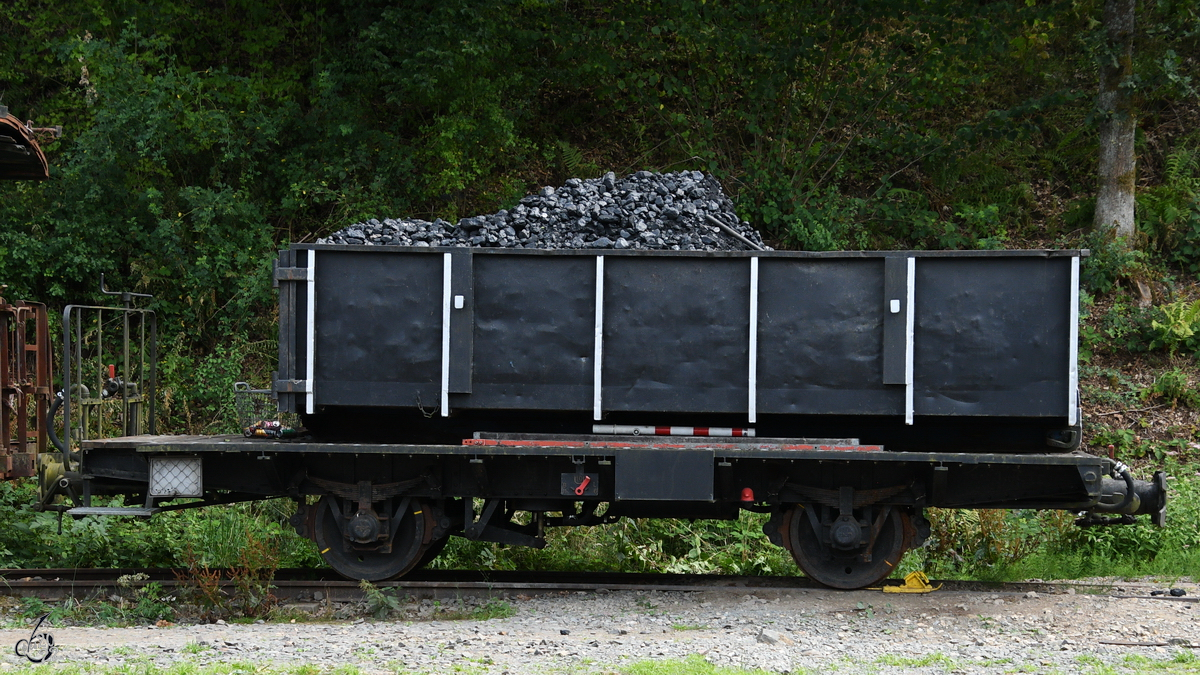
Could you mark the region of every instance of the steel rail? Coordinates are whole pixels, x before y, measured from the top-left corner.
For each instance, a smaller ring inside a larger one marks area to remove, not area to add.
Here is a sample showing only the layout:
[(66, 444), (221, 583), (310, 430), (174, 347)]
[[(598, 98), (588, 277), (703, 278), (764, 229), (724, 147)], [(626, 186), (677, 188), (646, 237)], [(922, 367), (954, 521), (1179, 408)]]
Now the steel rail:
[[(400, 580), (376, 583), (376, 587), (396, 589), (399, 594), (420, 599), (474, 596), (527, 596), (570, 592), (694, 592), (705, 591), (772, 592), (803, 591), (836, 592), (802, 577), (662, 574), (429, 570), (413, 573)], [(117, 579), (130, 575), (145, 575), (144, 579), (125, 583), (124, 588), (139, 588), (153, 582), (170, 591), (190, 585), (186, 570), (150, 568), (146, 569), (46, 569), (0, 570), (0, 594), (54, 600), (69, 597), (82, 598), (101, 597), (122, 588)], [(328, 570), (314, 569), (279, 569), (271, 583), (280, 601), (328, 600), (335, 602), (362, 601), (364, 594), (358, 582), (346, 580)], [(942, 591), (956, 592), (1022, 594), (1032, 591), (1049, 594), (1077, 592), (1083, 594), (1108, 594), (1118, 589), (1127, 591), (1143, 584), (1062, 581), (1046, 582), (996, 582), (941, 580)], [(220, 570), (222, 587), (233, 587), (228, 570)]]

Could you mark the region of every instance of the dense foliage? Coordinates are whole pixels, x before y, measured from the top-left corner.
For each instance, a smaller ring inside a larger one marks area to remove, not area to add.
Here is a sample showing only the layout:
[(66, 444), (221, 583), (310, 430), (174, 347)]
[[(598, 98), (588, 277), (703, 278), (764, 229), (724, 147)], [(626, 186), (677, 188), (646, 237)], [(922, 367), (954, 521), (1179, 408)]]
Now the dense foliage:
[[(454, 218), (497, 209), (535, 186), (607, 171), (696, 168), (714, 172), (737, 197), (740, 211), (781, 246), (814, 249), (914, 247), (966, 248), (1074, 242), (1087, 226), (1096, 150), (1093, 104), (1097, 59), (1105, 59), (1098, 29), (1101, 2), (910, 3), (898, 1), (747, 3), (670, 0), (664, 3), (453, 0), (433, 3), (344, 2), (25, 0), (0, 7), (0, 29), (9, 56), (0, 63), (2, 101), (24, 118), (67, 127), (65, 137), (46, 146), (54, 171), (50, 182), (0, 185), (0, 277), (12, 294), (60, 303), (94, 298), (101, 271), (123, 287), (152, 293), (177, 370), (216, 369), (268, 362), (273, 322), (269, 268), (276, 246), (313, 238), (361, 218), (394, 215)], [(1163, 0), (1140, 6), (1136, 88), (1139, 93), (1143, 244), (1178, 266), (1200, 265), (1196, 115), (1197, 10), (1192, 2)], [(207, 414), (175, 419), (179, 425), (203, 429), (219, 405), (210, 392), (182, 382), (180, 394)], [(218, 345), (238, 357), (216, 363), (196, 361)]]

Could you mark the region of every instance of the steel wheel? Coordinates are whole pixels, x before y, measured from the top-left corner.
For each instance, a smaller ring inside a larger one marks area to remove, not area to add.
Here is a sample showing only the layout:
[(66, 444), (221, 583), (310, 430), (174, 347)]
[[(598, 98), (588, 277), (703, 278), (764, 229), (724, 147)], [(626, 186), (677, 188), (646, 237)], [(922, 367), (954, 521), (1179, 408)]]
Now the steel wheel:
[(337, 522), (334, 507), (331, 502), (335, 497), (325, 496), (316, 506), (314, 537), (321, 555), (328, 565), (342, 575), (355, 580), (380, 581), (401, 576), (417, 566), (429, 547), (429, 536), (428, 516), (422, 502), (413, 499), (399, 516), (399, 525), (391, 539), (392, 547), (390, 552), (357, 548), (345, 539)]
[(806, 576), (826, 586), (841, 589), (855, 589), (873, 585), (887, 578), (895, 569), (908, 547), (910, 526), (908, 515), (895, 507), (890, 510), (875, 541), (870, 562), (863, 562), (862, 551), (840, 551), (821, 541), (804, 506), (797, 506), (786, 515), (784, 522), (788, 536), (784, 539), (797, 564)]

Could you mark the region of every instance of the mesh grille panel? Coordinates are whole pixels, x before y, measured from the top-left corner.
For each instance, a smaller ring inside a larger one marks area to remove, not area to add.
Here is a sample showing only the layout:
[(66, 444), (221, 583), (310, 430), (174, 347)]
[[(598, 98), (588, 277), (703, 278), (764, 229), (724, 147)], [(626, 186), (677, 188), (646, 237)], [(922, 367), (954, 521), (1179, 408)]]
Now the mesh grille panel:
[(150, 457), (150, 496), (159, 497), (175, 496), (182, 497), (203, 497), (202, 470), (202, 459), (197, 457), (176, 458), (172, 457)]

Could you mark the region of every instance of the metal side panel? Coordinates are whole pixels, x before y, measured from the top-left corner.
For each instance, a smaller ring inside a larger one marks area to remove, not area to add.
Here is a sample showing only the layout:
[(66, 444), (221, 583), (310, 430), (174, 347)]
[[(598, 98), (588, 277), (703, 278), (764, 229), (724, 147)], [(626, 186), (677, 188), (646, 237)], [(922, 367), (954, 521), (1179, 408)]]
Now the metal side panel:
[(615, 496), (616, 500), (691, 501), (713, 501), (715, 451), (711, 449), (617, 449), (615, 457)]
[(474, 308), (473, 375), (471, 395), (463, 405), (473, 408), (591, 410), (593, 406), (593, 378), (595, 283), (595, 256), (530, 256), (478, 254), (474, 256)]
[(603, 405), (605, 411), (660, 411), (748, 413), (750, 263), (747, 258), (643, 258), (608, 256), (606, 262), (604, 322)]
[[(904, 387), (886, 386), (881, 359), (885, 344), (884, 315), (884, 262), (880, 259), (844, 259), (762, 258), (760, 271), (758, 361), (758, 412), (800, 414), (858, 414), (903, 415)], [(900, 342), (901, 367), (904, 344)]]
[(470, 248), (458, 248), (452, 254), (453, 259), (451, 291), (452, 295), (450, 322), (450, 353), (449, 392), (455, 394), (466, 394), (472, 392), (472, 375), (474, 332), (474, 303), (473, 256)]
[[(292, 247), (281, 287), (280, 380), (312, 382), (316, 406), (365, 406), (436, 409), (446, 387), (452, 409), (595, 411), (598, 397), (602, 414), (719, 413), (769, 415), (876, 415), (899, 418), (940, 416), (1068, 418), (1071, 385), (1070, 312), (1072, 252), (774, 252), (702, 254), (695, 252), (604, 251), (602, 312), (597, 313), (599, 255), (596, 251), (531, 251), (319, 245)], [(750, 328), (752, 257), (758, 260), (757, 324)], [(301, 389), (280, 389), (298, 410), (311, 403)], [(445, 256), (451, 255), (449, 331), (446, 327)], [(310, 351), (307, 310), (311, 303), (315, 338)], [(311, 281), (301, 273), (317, 257)], [(750, 336), (756, 336), (752, 373)], [(603, 317), (598, 341), (596, 316)]]
[(441, 397), (442, 357), (443, 255), (324, 251), (320, 251), (316, 275), (316, 398), (318, 405), (422, 407), (429, 410), (437, 408)]
[(1030, 258), (991, 261), (947, 258), (922, 258), (916, 264), (916, 302), (914, 348), (914, 401), (915, 415), (971, 415), (1029, 417), (1068, 417), (1067, 403), (1070, 320), (1066, 299), (1070, 297), (1071, 258)]

